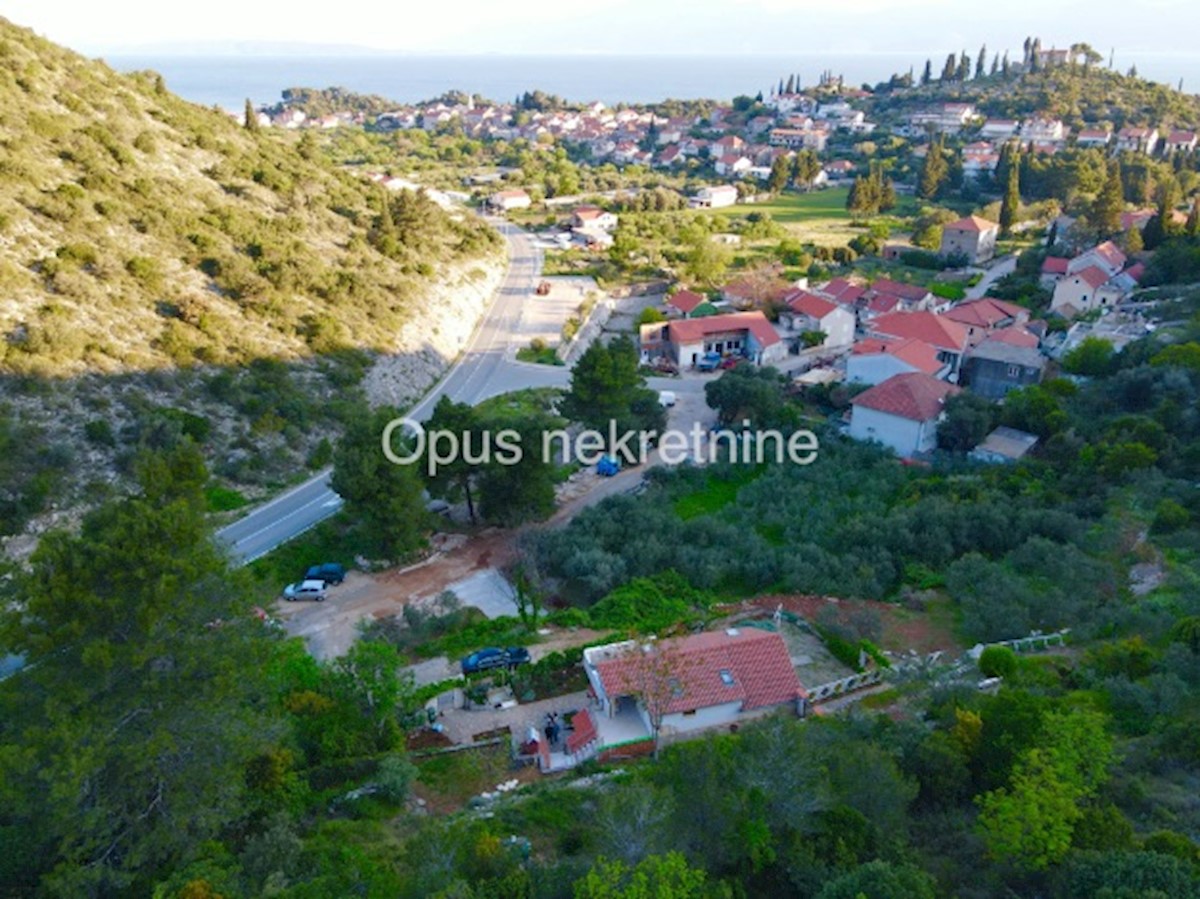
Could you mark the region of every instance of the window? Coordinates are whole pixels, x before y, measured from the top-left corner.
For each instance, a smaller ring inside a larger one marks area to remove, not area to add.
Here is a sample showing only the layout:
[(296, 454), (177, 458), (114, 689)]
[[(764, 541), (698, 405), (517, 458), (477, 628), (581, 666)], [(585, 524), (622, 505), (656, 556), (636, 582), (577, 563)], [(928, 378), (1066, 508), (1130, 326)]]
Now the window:
[(734, 686), (735, 681), (731, 671), (727, 669), (722, 669), (719, 673), (720, 679), (725, 686)]
[(1020, 366), (1014, 365), (1009, 365), (1007, 368), (1007, 376), (1011, 378), (1017, 378), (1021, 376), (1022, 370)]
[(693, 709), (691, 710), (687, 710), (682, 713), (683, 717), (691, 717), (697, 715), (697, 710)]

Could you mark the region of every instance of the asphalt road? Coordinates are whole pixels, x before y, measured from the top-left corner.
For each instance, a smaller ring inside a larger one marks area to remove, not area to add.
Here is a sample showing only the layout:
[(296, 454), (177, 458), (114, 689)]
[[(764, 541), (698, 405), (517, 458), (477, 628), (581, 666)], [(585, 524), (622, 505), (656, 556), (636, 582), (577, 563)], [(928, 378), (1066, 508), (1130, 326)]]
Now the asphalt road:
[[(467, 348), (442, 379), (408, 415), (418, 420), (427, 419), (439, 398), (446, 394), (456, 401), (474, 404), (495, 395), (528, 387), (567, 385), (567, 370), (515, 362), (516, 346), (513, 339), (519, 329), (522, 303), (534, 288), (542, 269), (542, 255), (525, 232), (505, 221), (494, 222), (507, 240), (509, 269)], [(257, 508), (238, 521), (218, 531), (217, 537), (228, 545), (234, 557), (244, 562), (252, 561), (335, 513), (343, 501), (328, 485), (331, 473), (328, 469)]]
[[(542, 254), (525, 231), (505, 221), (493, 222), (506, 238), (509, 258), (509, 269), (466, 350), (428, 394), (407, 414), (418, 421), (427, 419), (441, 396), (473, 405), (498, 394), (534, 387), (568, 387), (568, 368), (516, 362), (515, 355), (523, 339), (520, 326), (522, 306), (540, 278), (543, 264)], [(235, 559), (249, 563), (336, 513), (343, 501), (329, 486), (331, 471), (326, 470), (263, 505), (218, 532), (218, 538), (228, 544)], [(692, 375), (682, 378), (648, 378), (651, 388), (682, 393), (702, 392), (707, 378)]]

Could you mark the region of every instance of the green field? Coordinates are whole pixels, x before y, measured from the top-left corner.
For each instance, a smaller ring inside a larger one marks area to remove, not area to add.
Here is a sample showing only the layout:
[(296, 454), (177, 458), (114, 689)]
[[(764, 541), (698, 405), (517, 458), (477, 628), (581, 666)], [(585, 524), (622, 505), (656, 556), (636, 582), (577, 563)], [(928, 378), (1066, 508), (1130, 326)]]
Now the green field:
[(801, 223), (818, 219), (833, 219), (849, 221), (851, 217), (845, 207), (849, 188), (837, 188), (806, 193), (783, 193), (766, 202), (741, 205), (712, 210), (715, 214), (740, 216), (754, 211), (767, 213), (778, 222), (785, 224)]
[[(845, 207), (849, 188), (834, 188), (806, 193), (786, 193), (778, 195), (768, 201), (704, 211), (729, 217), (743, 217), (754, 212), (769, 214), (774, 220), (784, 226), (797, 238), (803, 242), (826, 246), (841, 246), (863, 231), (862, 225), (854, 223)], [(914, 215), (916, 211), (916, 204), (912, 197), (899, 197), (896, 209), (886, 216), (875, 217), (896, 224), (898, 219)]]

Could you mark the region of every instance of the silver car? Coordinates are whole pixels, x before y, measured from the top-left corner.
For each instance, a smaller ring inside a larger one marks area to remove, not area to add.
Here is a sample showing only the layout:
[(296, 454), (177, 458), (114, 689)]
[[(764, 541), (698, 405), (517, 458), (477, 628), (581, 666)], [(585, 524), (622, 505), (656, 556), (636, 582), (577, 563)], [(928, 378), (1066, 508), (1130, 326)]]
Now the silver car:
[(304, 580), (288, 585), (283, 592), (284, 598), (288, 601), (295, 601), (301, 599), (313, 599), (319, 602), (326, 599), (326, 583), (321, 580)]

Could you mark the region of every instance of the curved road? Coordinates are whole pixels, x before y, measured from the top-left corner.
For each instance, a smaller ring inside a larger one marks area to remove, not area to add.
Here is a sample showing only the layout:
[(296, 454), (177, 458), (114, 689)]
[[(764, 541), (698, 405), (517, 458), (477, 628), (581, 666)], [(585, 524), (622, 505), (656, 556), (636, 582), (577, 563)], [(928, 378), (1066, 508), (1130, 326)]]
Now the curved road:
[[(504, 220), (492, 222), (506, 238), (509, 266), (504, 280), (494, 295), (468, 347), (437, 385), (408, 414), (419, 421), (427, 418), (443, 394), (456, 401), (474, 404), (497, 394), (530, 387), (567, 385), (567, 369), (514, 362), (516, 349), (513, 339), (519, 329), (523, 300), (531, 294), (542, 270), (542, 255), (525, 232)], [(328, 487), (331, 473), (328, 469), (261, 506), (243, 518), (217, 532), (217, 537), (228, 545), (234, 558), (244, 563), (256, 559), (335, 513), (343, 501)]]

